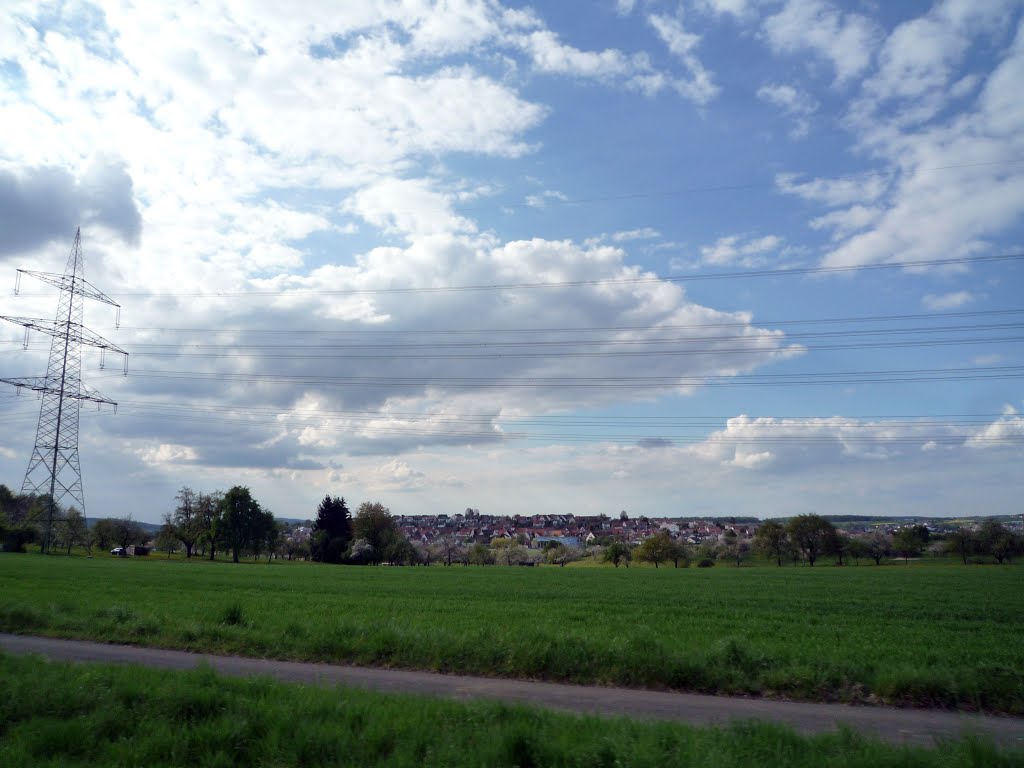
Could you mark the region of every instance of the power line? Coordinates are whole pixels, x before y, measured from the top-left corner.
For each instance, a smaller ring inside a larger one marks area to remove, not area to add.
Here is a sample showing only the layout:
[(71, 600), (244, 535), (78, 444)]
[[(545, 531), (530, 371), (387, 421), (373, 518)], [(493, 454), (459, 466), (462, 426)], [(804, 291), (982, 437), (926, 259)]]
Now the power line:
[[(706, 426), (722, 429), (722, 422), (682, 424), (580, 423), (563, 424), (557, 420), (538, 424), (515, 420), (496, 419), (486, 422), (420, 419), (429, 423), (421, 427), (382, 420), (379, 415), (364, 417), (365, 425), (353, 427), (351, 418), (332, 420), (319, 418), (315, 426), (318, 432), (354, 434), (363, 439), (393, 436), (405, 436), (509, 442), (520, 441), (558, 440), (568, 442), (595, 442), (640, 443), (656, 439), (658, 446), (671, 443), (675, 445), (700, 444), (723, 446), (759, 445), (797, 445), (848, 444), (884, 446), (960, 445), (966, 442), (989, 445), (1009, 445), (1024, 442), (1024, 432), (989, 435), (968, 428), (989, 426), (1000, 414), (989, 414), (987, 419), (964, 419), (865, 423), (836, 422), (836, 418), (802, 417), (773, 423), (751, 422), (744, 424), (748, 434), (688, 434), (665, 430), (694, 429)], [(295, 429), (311, 426), (300, 414), (292, 413), (297, 421), (283, 421), (278, 417), (253, 419), (204, 407), (172, 406), (153, 408), (141, 406), (124, 410), (123, 415), (163, 417), (179, 422), (216, 423), (244, 427), (272, 426)], [(591, 433), (579, 431), (584, 428), (656, 428), (658, 432), (630, 433)], [(522, 430), (530, 425), (545, 427), (570, 426), (575, 432), (531, 432)], [(893, 435), (888, 432), (895, 428), (924, 430), (945, 429), (941, 432), (928, 431)], [(792, 432), (806, 429), (807, 434), (772, 434), (782, 431)], [(499, 421), (514, 430), (497, 429)], [(838, 430), (827, 434), (814, 434), (823, 429)], [(474, 426), (488, 427), (486, 431), (480, 429), (466, 430)]]
[(596, 389), (648, 388), (669, 389), (702, 386), (712, 387), (731, 386), (801, 386), (862, 383), (890, 383), (1009, 379), (1024, 378), (1024, 366), (969, 367), (834, 372), (808, 372), (788, 374), (738, 374), (730, 376), (722, 374), (617, 377), (607, 376), (565, 377), (552, 376), (544, 377), (445, 377), (439, 376), (419, 377), (347, 376), (261, 374), (252, 373), (180, 371), (143, 369), (135, 371), (136, 376), (157, 379), (251, 383), (298, 384), (377, 388), (381, 387), (436, 386), (458, 388), (567, 388)]

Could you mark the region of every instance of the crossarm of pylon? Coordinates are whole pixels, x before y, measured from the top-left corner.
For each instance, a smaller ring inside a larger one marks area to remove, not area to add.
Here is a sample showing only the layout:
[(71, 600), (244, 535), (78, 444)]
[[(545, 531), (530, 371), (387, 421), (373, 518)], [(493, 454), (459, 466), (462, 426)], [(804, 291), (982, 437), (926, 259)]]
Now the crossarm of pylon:
[(70, 330), (69, 341), (108, 350), (128, 356), (128, 353), (117, 345), (78, 324), (38, 318), (0, 316), (0, 320), (4, 320), (24, 327), (28, 329), (42, 332), (51, 336), (63, 337), (66, 326)]
[(70, 290), (79, 295), (89, 298), (120, 308), (120, 305), (90, 283), (82, 278), (64, 274), (49, 273), (18, 269), (19, 274), (33, 277), (63, 290)]
[[(19, 378), (0, 378), (0, 383), (5, 383), (17, 387), (48, 394), (61, 395), (60, 383), (43, 377), (21, 377)], [(82, 383), (80, 393), (63, 392), (63, 397), (67, 399), (73, 399), (117, 406), (116, 402), (103, 395), (96, 390)]]

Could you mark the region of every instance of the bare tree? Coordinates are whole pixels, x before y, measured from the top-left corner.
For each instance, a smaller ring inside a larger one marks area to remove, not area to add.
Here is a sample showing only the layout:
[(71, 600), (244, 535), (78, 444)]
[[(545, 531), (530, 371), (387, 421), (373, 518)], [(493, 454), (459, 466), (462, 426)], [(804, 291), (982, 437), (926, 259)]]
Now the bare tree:
[(454, 535), (446, 533), (434, 539), (434, 544), (439, 552), (438, 557), (447, 566), (451, 566), (453, 562), (457, 562), (461, 553), (461, 548), (457, 539)]

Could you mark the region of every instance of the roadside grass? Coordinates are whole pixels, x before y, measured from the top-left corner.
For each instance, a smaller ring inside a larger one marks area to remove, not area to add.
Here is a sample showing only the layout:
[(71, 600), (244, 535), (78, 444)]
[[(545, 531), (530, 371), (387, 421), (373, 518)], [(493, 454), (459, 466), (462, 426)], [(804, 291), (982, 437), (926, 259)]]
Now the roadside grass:
[(389, 568), (216, 563), (0, 555), (0, 631), (266, 657), (424, 669), (446, 672), (734, 694), (950, 708), (1024, 715), (1024, 567), (955, 567), (925, 565), (833, 568), (591, 569), (469, 567)]
[(179, 672), (99, 665), (76, 665), (0, 655), (0, 765), (10, 768), (69, 766), (407, 766), (689, 766), (710, 768), (792, 766), (943, 768), (957, 766), (1004, 768), (1024, 766), (1024, 751), (1002, 751), (987, 741), (975, 738), (946, 742), (938, 749), (885, 745), (848, 731), (805, 737), (773, 724), (741, 723), (722, 728), (697, 728), (671, 723), (650, 723), (572, 715), (485, 702), (463, 703), (427, 698), (285, 684), (265, 679), (235, 679), (220, 676), (207, 669)]

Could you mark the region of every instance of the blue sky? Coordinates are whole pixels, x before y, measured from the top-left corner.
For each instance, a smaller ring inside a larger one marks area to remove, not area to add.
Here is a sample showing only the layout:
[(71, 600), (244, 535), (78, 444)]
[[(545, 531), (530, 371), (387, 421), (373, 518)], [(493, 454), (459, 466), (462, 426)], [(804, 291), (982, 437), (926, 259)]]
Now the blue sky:
[[(131, 352), (130, 376), (120, 377), (86, 353), (85, 380), (121, 403), (117, 415), (83, 412), (82, 460), (89, 514), (159, 519), (182, 484), (206, 491), (243, 483), (280, 516), (305, 517), (324, 493), (384, 502), (396, 513), (563, 511), (775, 516), (799, 513), (975, 515), (1018, 512), (1023, 434), (1020, 343), (1022, 259), (986, 260), (1024, 253), (1024, 13), (1019, 2), (832, 2), (828, 0), (712, 0), (507, 4), (485, 0), (277, 4), (217, 2), (164, 4), (71, 1), (7, 3), (0, 31), (0, 269), (61, 270), (76, 227), (82, 226), (87, 276), (125, 307), (120, 330), (105, 306), (87, 306), (86, 323)], [(0, 436), (0, 480), (18, 487), (32, 445), (38, 402), (6, 391)], [(27, 352), (13, 324), (0, 335), (0, 376), (42, 375), (49, 341), (34, 336)], [(49, 317), (57, 300), (44, 286), (0, 303), (3, 315)]]

